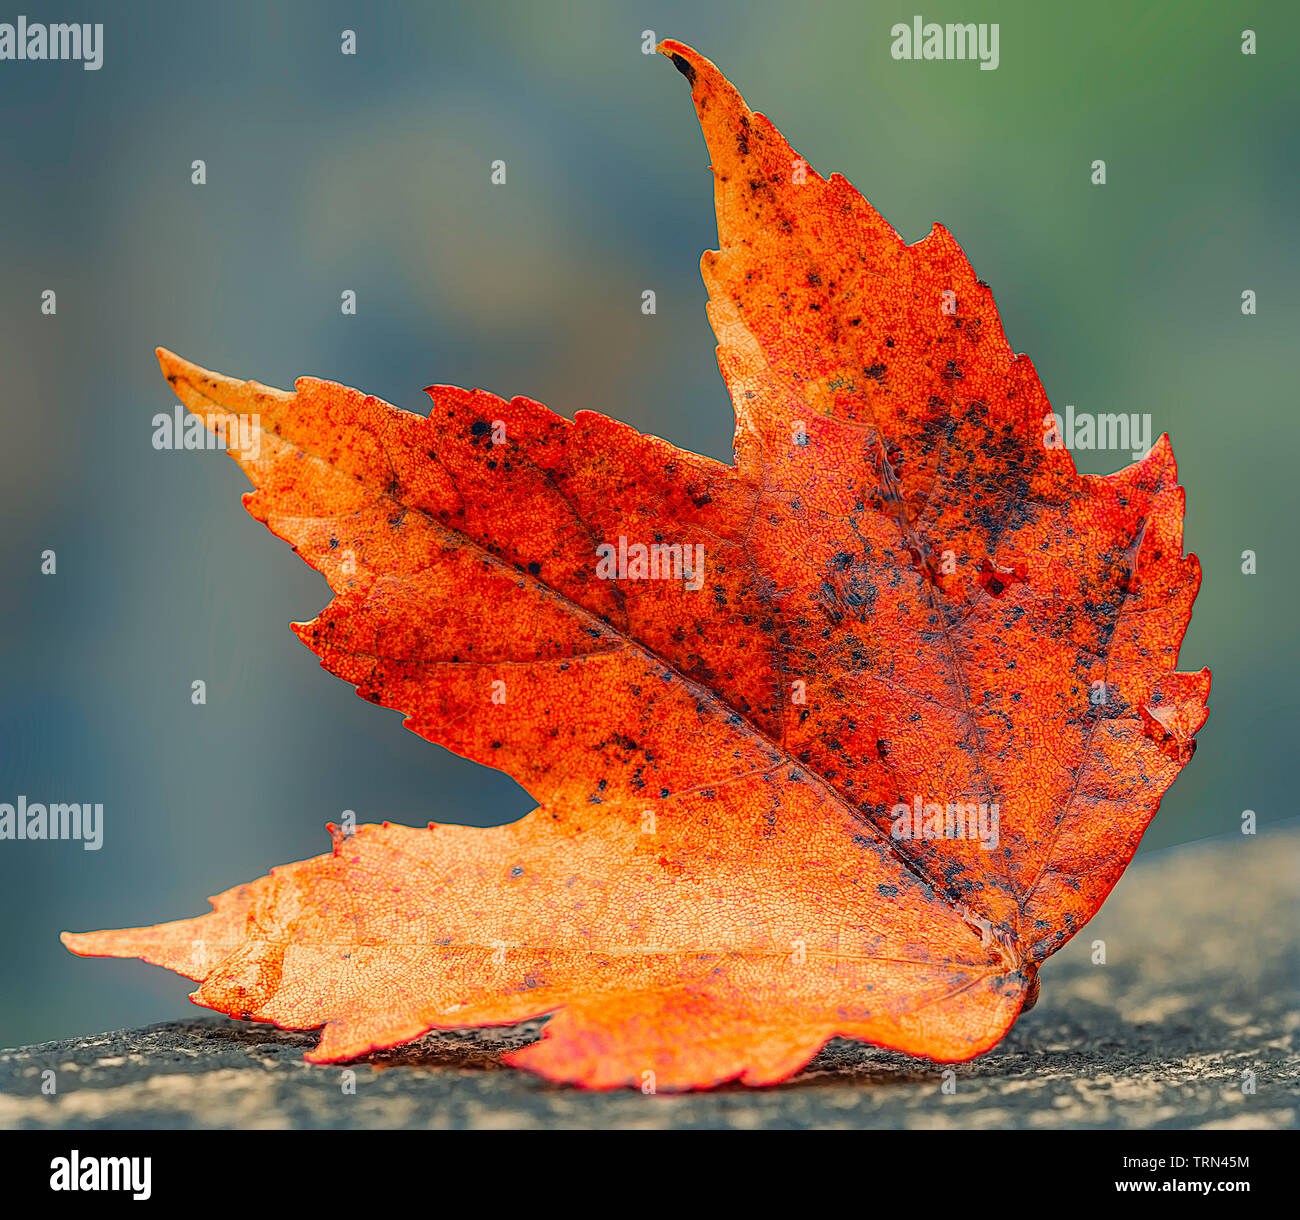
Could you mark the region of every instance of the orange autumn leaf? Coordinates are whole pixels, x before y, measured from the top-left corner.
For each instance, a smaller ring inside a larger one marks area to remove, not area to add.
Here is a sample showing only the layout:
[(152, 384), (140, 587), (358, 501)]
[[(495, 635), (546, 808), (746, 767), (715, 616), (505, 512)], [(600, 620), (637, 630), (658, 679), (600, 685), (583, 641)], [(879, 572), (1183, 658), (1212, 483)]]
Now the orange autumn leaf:
[(537, 403), (437, 385), (427, 419), (328, 381), (300, 378), (293, 394), (211, 373), (161, 350), (162, 367), (181, 401), (216, 430), (251, 416), (251, 444), (234, 454), (255, 484), (245, 507), (327, 578), (335, 597), (317, 620), (294, 627), (325, 667), (435, 743), (511, 774), (539, 803), (523, 820), (499, 828), (366, 826), (334, 836), (334, 850), (215, 897), (213, 913), (151, 928), (64, 936), (74, 953), (145, 958), (199, 981), (198, 1004), (290, 1028), (322, 1028), (313, 1061), (343, 1060), (444, 1027), (496, 1025), (554, 1013), (541, 1040), (511, 1056), (513, 1063), (587, 1086), (700, 1087), (735, 1078), (757, 1085), (787, 1078), (837, 1034), (951, 1062), (994, 1046), (1036, 992), (1038, 967), (1090, 918), (1120, 876), (1204, 721), (1210, 674), (1175, 671), (1200, 574), (1182, 551), (1183, 494), (1166, 437), (1141, 461), (1111, 476), (1082, 475), (1050, 437), (1050, 408), (1031, 361), (1010, 351), (991, 294), (942, 226), (909, 247), (841, 175), (821, 179), (703, 56), (670, 41), (660, 47), (688, 78), (714, 167), (720, 248), (702, 259), (720, 364), (736, 409), (735, 465), (721, 465), (592, 412), (566, 420)]

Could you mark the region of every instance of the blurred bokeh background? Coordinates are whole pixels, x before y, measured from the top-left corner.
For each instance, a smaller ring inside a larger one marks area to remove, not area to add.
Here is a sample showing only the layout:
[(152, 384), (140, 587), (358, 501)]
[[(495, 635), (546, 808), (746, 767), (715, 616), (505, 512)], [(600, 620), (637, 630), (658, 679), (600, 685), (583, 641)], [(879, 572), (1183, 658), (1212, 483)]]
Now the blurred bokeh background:
[[(1087, 411), (1147, 411), (1172, 437), (1187, 495), (1186, 548), (1200, 555), (1205, 577), (1182, 667), (1214, 669), (1211, 715), (1197, 754), (1164, 802), (1143, 851), (1237, 830), (1247, 808), (1266, 826), (1295, 814), (1286, 771), (1296, 756), (1296, 528), (1297, 174), (1297, 15), (1292, 3), (881, 3), (874, 0), (448, 3), (23, 3), (28, 20), (104, 22), (105, 66), (0, 61), (0, 363), (4, 426), (0, 444), (0, 798), (104, 803), (105, 845), (0, 842), (0, 1045), (13, 1045), (164, 1019), (190, 1010), (185, 980), (137, 963), (76, 960), (58, 945), (59, 930), (135, 925), (200, 913), (204, 896), (328, 848), (323, 824), (351, 808), (361, 821), (500, 823), (524, 814), (531, 802), (511, 781), (422, 741), (322, 670), (285, 624), (311, 618), (327, 601), (325, 583), (239, 508), (245, 477), (223, 454), (155, 451), (150, 419), (173, 404), (151, 353), (160, 343), (217, 370), (282, 386), (307, 373), (342, 381), (421, 412), (430, 381), (531, 395), (565, 414), (593, 408), (717, 458), (729, 458), (732, 413), (715, 364), (697, 259), (715, 240), (708, 162), (684, 82), (661, 57), (641, 53), (646, 31), (688, 41), (712, 57), (820, 172), (843, 171), (910, 242), (945, 222), (994, 292), (1013, 348), (1031, 353), (1053, 403)], [(1000, 23), (1000, 66), (891, 60), (889, 27), (919, 12), (928, 20)], [(1079, 453), (1084, 470), (1116, 469), (1122, 455)], [(1241, 29), (1257, 30), (1258, 54), (1241, 54)], [(207, 706), (191, 705), (192, 680), (207, 681)], [(357, 55), (340, 54), (342, 30), (356, 30)], [(1245, 289), (1258, 293), (1258, 316), (1241, 315)], [(489, 183), (494, 159), (507, 162), (507, 185)], [(40, 574), (44, 549), (57, 552), (57, 575)], [(345, 289), (357, 292), (357, 316), (340, 314)], [(1109, 167), (1104, 188), (1089, 182), (1096, 158)], [(193, 160), (206, 161), (207, 185), (191, 185)], [(1242, 575), (1244, 549), (1258, 553), (1258, 574)], [(41, 315), (44, 290), (57, 292), (57, 315)], [(657, 315), (639, 309), (646, 288), (657, 292)]]

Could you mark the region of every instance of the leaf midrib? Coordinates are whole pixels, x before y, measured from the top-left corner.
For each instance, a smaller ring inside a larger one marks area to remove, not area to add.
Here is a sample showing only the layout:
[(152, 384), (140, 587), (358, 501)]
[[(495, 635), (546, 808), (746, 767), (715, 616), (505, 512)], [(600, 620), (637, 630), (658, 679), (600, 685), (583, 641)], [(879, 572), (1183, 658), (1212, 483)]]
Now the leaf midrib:
[[(899, 851), (869, 818), (865, 817), (830, 783), (798, 759), (717, 692), (686, 675), (675, 664), (630, 634), (625, 634), (607, 620), (588, 611), (559, 590), (501, 558), (477, 540), (438, 521), (427, 509), (409, 504), (386, 489), (374, 492), (376, 500), (387, 499), (423, 519), (430, 528), (472, 549), (510, 575), (534, 586), (540, 593), (559, 603), (572, 617), (608, 635), (664, 669), (693, 694), (700, 696), (726, 717), (735, 721), (727, 726), (741, 728), (752, 738), (766, 747), (780, 759), (772, 767), (785, 766), (799, 773), (804, 782), (857, 825), (864, 827), (887, 849), (888, 855), (932, 895), (946, 905), (977, 940), (982, 940), (958, 910), (959, 904), (916, 862)], [(266, 431), (291, 448), (336, 473), (344, 473), (325, 458), (259, 421), (258, 431)], [(234, 413), (183, 374), (186, 383), (195, 394), (228, 415)], [(375, 398), (390, 412), (409, 414), (422, 421), (430, 419)], [(561, 500), (585, 530), (586, 526), (565, 497)], [(299, 396), (295, 389), (285, 406), (298, 406)], [(352, 475), (359, 483), (374, 486), (360, 475)], [(382, 438), (376, 437), (382, 451), (388, 457)]]

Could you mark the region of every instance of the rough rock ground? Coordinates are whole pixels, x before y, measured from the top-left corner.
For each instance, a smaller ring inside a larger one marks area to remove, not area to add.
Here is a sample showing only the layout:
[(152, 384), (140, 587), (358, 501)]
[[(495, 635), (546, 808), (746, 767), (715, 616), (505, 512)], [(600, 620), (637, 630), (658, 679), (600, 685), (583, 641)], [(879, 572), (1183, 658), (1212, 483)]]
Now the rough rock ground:
[[(443, 1032), (351, 1065), (310, 1066), (300, 1058), (315, 1036), (210, 1017), (0, 1051), (0, 1126), (8, 1128), (546, 1128), (550, 1127), (691, 1128), (1264, 1128), (1295, 1127), (1300, 1090), (1297, 922), (1300, 827), (1255, 836), (1231, 836), (1142, 858), (1129, 870), (1099, 915), (1042, 970), (1042, 998), (998, 1048), (978, 1060), (951, 1068), (841, 1040), (829, 1045), (803, 1073), (783, 1086), (758, 1091), (735, 1085), (704, 1093), (644, 1096), (638, 1092), (584, 1093), (499, 1065), (499, 1054), (536, 1037), (541, 1021), (510, 1029)], [(58, 1093), (42, 1095), (42, 1071), (54, 1069)], [(355, 1071), (355, 1093), (344, 1092), (345, 1066)], [(1093, 964), (1097, 941), (1104, 941), (1106, 963)]]

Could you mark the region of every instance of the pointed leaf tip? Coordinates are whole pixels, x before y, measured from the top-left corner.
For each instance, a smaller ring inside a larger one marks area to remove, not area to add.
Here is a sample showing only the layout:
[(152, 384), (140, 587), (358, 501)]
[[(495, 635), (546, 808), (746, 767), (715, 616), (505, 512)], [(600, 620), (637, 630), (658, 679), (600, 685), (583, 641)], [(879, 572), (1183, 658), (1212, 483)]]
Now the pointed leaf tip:
[(155, 350), (155, 354), (165, 378), (170, 382), (174, 381), (186, 362), (175, 353), (164, 347), (159, 346)]
[(666, 55), (681, 74), (685, 76), (692, 88), (695, 86), (697, 75), (695, 67), (677, 48), (681, 45), (666, 39), (656, 48), (660, 53)]
[(721, 76), (717, 68), (712, 62), (688, 45), (672, 39), (665, 39), (658, 44), (657, 51), (667, 57), (690, 84), (693, 91), (697, 86), (698, 80), (701, 74), (712, 79)]

